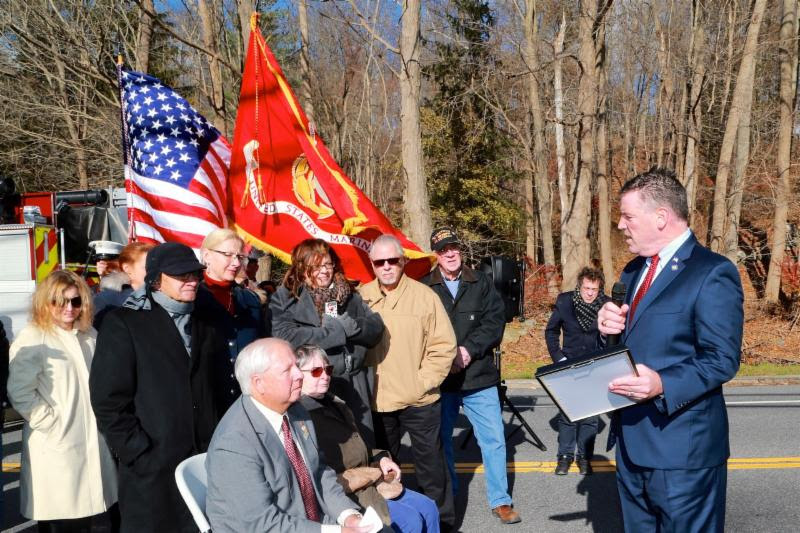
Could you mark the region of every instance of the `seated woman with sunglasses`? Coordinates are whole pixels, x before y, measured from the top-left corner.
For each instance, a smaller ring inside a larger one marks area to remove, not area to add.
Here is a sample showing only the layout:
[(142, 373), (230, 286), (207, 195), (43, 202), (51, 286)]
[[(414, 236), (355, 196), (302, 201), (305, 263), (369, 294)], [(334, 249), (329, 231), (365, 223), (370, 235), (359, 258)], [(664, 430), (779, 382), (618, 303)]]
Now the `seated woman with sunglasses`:
[(292, 265), (285, 275), (282, 285), (270, 299), (273, 336), (287, 340), (295, 349), (303, 344), (316, 344), (326, 351), (333, 364), (332, 391), (347, 404), (354, 414), (360, 433), (369, 446), (374, 446), (375, 440), (371, 408), (372, 384), (372, 370), (364, 367), (366, 351), (380, 340), (383, 330), (383, 323), (379, 315), (370, 310), (357, 292), (353, 291), (342, 270), (339, 258), (325, 241), (318, 239), (307, 239), (298, 244), (292, 252)]
[(117, 531), (118, 522), (116, 518), (117, 484), (115, 464), (105, 440), (99, 432), (90, 402), (89, 389), (89, 372), (95, 349), (96, 332), (92, 327), (92, 296), (86, 283), (72, 271), (60, 270), (52, 273), (37, 286), (34, 294), (30, 323), (19, 332), (11, 347), (8, 386), (8, 396), (14, 408), (24, 418), (20, 480), (20, 504), (22, 516), (39, 521), (38, 530), (48, 532), (88, 531), (97, 516), (112, 508), (112, 528)]
[(322, 460), (337, 473), (337, 478), (347, 494), (352, 496), (363, 507), (373, 507), (386, 525), (399, 532), (439, 533), (439, 517), (436, 503), (431, 499), (419, 493), (403, 488), (400, 483), (401, 469), (391, 458), (388, 452), (368, 447), (360, 435), (351, 411), (344, 402), (329, 392), (333, 368), (324, 350), (314, 345), (303, 345), (296, 350), (296, 364), (304, 374), (300, 402), (309, 413), (315, 430)]
[(203, 263), (206, 267), (197, 295), (196, 306), (198, 310), (212, 315), (219, 333), (225, 338), (229, 352), (215, 361), (217, 381), (215, 386), (220, 402), (220, 412), (224, 413), (240, 394), (240, 387), (234, 376), (234, 364), (239, 352), (254, 340), (269, 336), (269, 322), (265, 319), (262, 305), (257, 295), (251, 291), (235, 283), (237, 273), (247, 265), (248, 258), (244, 253), (244, 241), (237, 233), (229, 229), (216, 229), (207, 235), (202, 244), (201, 251)]

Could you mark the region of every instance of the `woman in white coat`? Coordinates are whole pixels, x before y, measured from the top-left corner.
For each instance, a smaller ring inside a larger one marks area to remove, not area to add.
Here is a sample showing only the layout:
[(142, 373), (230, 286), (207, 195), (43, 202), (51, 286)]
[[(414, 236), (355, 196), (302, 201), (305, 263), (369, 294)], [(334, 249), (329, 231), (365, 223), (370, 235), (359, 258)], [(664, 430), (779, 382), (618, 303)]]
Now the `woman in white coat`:
[[(53, 272), (38, 285), (34, 294), (30, 322), (18, 335), (11, 346), (8, 388), (8, 396), (14, 408), (24, 419), (20, 481), (20, 500), (22, 516), (39, 521), (39, 530), (52, 533), (88, 531), (94, 519), (114, 506), (111, 515), (116, 511), (117, 493), (116, 466), (105, 441), (98, 431), (96, 421), (91, 407), (88, 381), (97, 333), (91, 326), (92, 314), (92, 298), (86, 283), (74, 273), (62, 270)], [(117, 521), (112, 517), (112, 529)]]

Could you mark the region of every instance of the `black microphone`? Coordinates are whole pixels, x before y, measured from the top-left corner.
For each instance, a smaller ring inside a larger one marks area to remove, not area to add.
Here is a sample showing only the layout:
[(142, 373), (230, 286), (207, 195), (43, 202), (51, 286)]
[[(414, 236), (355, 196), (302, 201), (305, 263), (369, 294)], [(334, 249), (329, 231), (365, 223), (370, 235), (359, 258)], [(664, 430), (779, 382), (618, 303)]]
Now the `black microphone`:
[[(613, 286), (611, 296), (611, 300), (616, 306), (620, 307), (623, 305), (626, 295), (627, 288), (625, 284), (621, 282), (616, 282)], [(610, 347), (620, 344), (620, 338), (621, 334), (608, 334), (606, 345)]]

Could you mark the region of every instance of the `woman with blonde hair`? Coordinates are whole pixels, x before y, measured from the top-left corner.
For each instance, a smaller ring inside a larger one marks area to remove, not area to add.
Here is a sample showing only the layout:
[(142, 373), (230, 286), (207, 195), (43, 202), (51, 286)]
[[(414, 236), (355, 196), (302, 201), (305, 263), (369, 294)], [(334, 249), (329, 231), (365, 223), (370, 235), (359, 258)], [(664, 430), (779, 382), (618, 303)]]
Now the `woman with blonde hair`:
[(353, 290), (345, 276), (338, 256), (328, 243), (320, 239), (307, 239), (297, 244), (292, 253), (292, 263), (280, 287), (270, 299), (274, 335), (287, 341), (296, 349), (303, 344), (315, 344), (325, 350), (333, 365), (332, 392), (343, 400), (354, 414), (360, 433), (370, 448), (375, 446), (374, 424), (371, 412), (372, 385), (374, 380), (371, 369), (364, 366), (367, 349), (375, 345), (381, 338), (384, 326), (381, 317), (369, 309), (357, 292)]
[(221, 413), (224, 413), (240, 394), (240, 388), (234, 376), (234, 364), (239, 352), (252, 341), (269, 336), (269, 323), (265, 318), (261, 302), (254, 293), (236, 284), (236, 276), (249, 260), (244, 253), (244, 241), (235, 231), (221, 227), (209, 233), (203, 241), (201, 249), (202, 262), (206, 266), (195, 304), (197, 309), (212, 316), (218, 332), (226, 341), (229, 353), (215, 361), (217, 381), (215, 387)]
[(33, 296), (31, 322), (18, 334), (11, 347), (8, 386), (8, 396), (14, 408), (24, 418), (20, 483), (20, 503), (22, 516), (39, 521), (39, 532), (87, 531), (94, 519), (117, 503), (117, 484), (115, 464), (104, 438), (99, 433), (90, 402), (88, 378), (96, 342), (96, 332), (92, 327), (92, 296), (86, 283), (73, 272), (61, 270), (52, 273), (38, 285)]

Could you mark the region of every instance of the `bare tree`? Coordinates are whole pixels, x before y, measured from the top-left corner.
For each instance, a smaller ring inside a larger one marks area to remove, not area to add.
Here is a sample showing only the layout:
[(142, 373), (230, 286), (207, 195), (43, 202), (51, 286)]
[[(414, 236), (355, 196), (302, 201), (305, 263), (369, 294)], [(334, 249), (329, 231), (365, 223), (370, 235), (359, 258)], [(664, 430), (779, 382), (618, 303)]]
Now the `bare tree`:
[(581, 69), (578, 97), (578, 107), (580, 115), (578, 134), (579, 166), (568, 212), (562, 225), (561, 262), (563, 276), (562, 281), (562, 289), (567, 290), (575, 286), (578, 270), (589, 263), (590, 251), (588, 236), (591, 202), (591, 186), (594, 163), (594, 123), (597, 112), (597, 100), (598, 91), (595, 65), (596, 59), (595, 34), (610, 5), (610, 1), (602, 3), (599, 11), (596, 0), (582, 0), (580, 4), (579, 25), (579, 49), (578, 58)]
[(399, 57), (400, 63), (399, 68), (391, 68), (399, 83), (400, 101), (400, 138), (403, 170), (405, 177), (405, 186), (403, 208), (404, 221), (403, 225), (409, 238), (424, 249), (428, 249), (431, 230), (431, 213), (427, 188), (421, 139), (420, 110), (422, 73), (420, 60), (422, 48), (421, 32), (420, 28), (421, 0), (402, 0), (401, 26), (398, 46), (393, 45), (377, 31), (376, 25), (370, 23), (368, 17), (363, 14), (354, 0), (349, 0), (349, 4), (358, 21), (358, 25), (377, 41), (382, 43), (386, 49)]
[(301, 78), (300, 89), (300, 99), (310, 122), (314, 122), (314, 107), (311, 95), (311, 71), (309, 57), (309, 31), (306, 0), (298, 0), (297, 6), (298, 12), (298, 22), (300, 33), (300, 74)]
[(218, 57), (219, 53), (218, 38), (220, 12), (217, 2), (206, 0), (196, 0), (197, 11), (202, 23), (202, 34), (204, 47), (212, 54), (209, 60), (209, 72), (211, 84), (210, 99), (210, 105), (213, 111), (212, 122), (217, 129), (227, 136), (228, 125), (221, 66)]
[(429, 200), (425, 176), (421, 141), (420, 110), (421, 68), (420, 61), (421, 49), (420, 20), (421, 0), (403, 0), (403, 12), (401, 22), (400, 48), (401, 68), (399, 77), (401, 100), (401, 139), (403, 163), (407, 184), (405, 195), (405, 225), (408, 229), (409, 237), (423, 249), (428, 249), (431, 230), (431, 217)]
[(146, 11), (154, 11), (153, 0), (142, 0), (142, 6), (144, 9), (140, 12), (138, 32), (136, 47), (134, 52), (135, 62), (135, 67), (137, 71), (147, 73), (149, 69), (149, 61), (151, 41), (153, 29), (153, 23), (151, 18)]
[(682, 174), (683, 182), (687, 192), (690, 226), (693, 222), (695, 217), (695, 204), (698, 178), (696, 173), (699, 166), (699, 153), (698, 148), (702, 131), (702, 107), (700, 99), (702, 94), (705, 81), (706, 42), (704, 24), (704, 2), (700, 0), (692, 0), (692, 20), (693, 28), (689, 50), (689, 65), (691, 76), (689, 80), (689, 91), (687, 133), (684, 161), (684, 169)]
[(553, 64), (554, 72), (554, 93), (555, 135), (557, 166), (557, 179), (560, 202), (560, 224), (563, 225), (569, 209), (569, 202), (571, 186), (567, 181), (566, 170), (566, 151), (564, 139), (563, 89), (562, 84), (562, 59), (566, 25), (566, 16), (563, 10), (558, 32), (554, 40), (554, 60)]
[[(718, 252), (728, 252), (723, 241), (726, 230), (726, 223), (735, 224), (738, 230), (738, 211), (735, 215), (728, 210), (731, 206), (728, 201), (728, 183), (733, 152), (739, 133), (740, 125), (747, 129), (748, 143), (740, 142), (739, 148), (744, 148), (744, 144), (749, 144), (749, 111), (752, 105), (752, 94), (758, 38), (767, 0), (755, 0), (734, 90), (719, 157), (713, 203), (712, 225), (709, 244), (711, 249)], [(734, 190), (729, 193), (734, 196), (738, 192)]]
[(615, 279), (612, 257), (611, 238), (610, 191), (609, 169), (610, 165), (608, 137), (608, 114), (607, 103), (608, 99), (606, 59), (606, 25), (604, 21), (599, 27), (596, 37), (596, 69), (598, 80), (598, 113), (596, 125), (597, 139), (597, 183), (598, 205), (598, 230), (600, 258), (605, 280)]
[[(239, 24), (241, 29), (242, 57), (246, 57), (246, 51), (248, 46), (251, 28), (251, 18), (255, 11), (255, 5), (257, 0), (236, 0), (237, 6), (237, 12), (239, 20)], [(301, 0), (300, 3), (305, 5), (305, 0)], [(298, 10), (301, 8), (298, 4)]]
[(777, 172), (777, 185), (775, 195), (775, 210), (773, 222), (773, 235), (770, 250), (770, 259), (765, 292), (765, 298), (768, 304), (777, 304), (779, 300), (782, 265), (786, 244), (788, 203), (791, 192), (790, 178), (791, 174), (791, 151), (797, 81), (798, 55), (797, 47), (798, 29), (798, 0), (783, 0), (779, 46), (780, 68), (780, 121), (778, 135)]
[[(536, 224), (536, 215), (533, 211), (534, 203), (538, 206), (538, 220), (541, 231), (544, 264), (548, 266), (548, 288), (552, 297), (558, 293), (554, 275), (555, 259), (552, 231), (552, 216), (550, 186), (547, 169), (544, 114), (537, 75), (540, 71), (538, 52), (538, 25), (536, 19), (536, 0), (527, 0), (523, 23), (525, 38), (522, 54), (529, 71), (528, 80), (528, 97), (533, 126), (533, 145), (534, 177), (536, 196), (535, 201), (529, 178), (526, 184), (526, 215), (529, 224)], [(527, 252), (530, 257), (535, 257), (535, 231), (529, 228), (527, 234)]]

